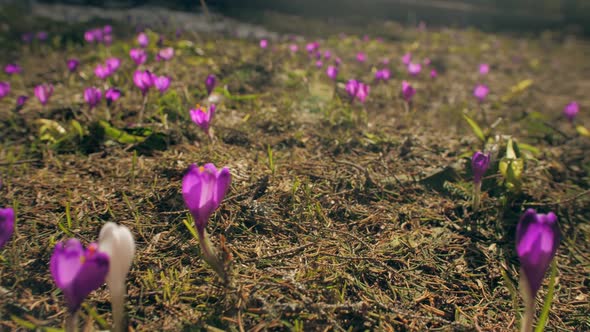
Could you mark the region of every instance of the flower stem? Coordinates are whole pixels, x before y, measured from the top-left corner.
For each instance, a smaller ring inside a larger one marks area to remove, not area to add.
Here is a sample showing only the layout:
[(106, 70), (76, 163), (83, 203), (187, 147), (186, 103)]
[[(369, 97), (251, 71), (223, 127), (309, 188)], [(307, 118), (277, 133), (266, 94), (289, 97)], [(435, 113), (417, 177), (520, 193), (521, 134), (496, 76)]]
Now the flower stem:
[(482, 183), (480, 182), (476, 182), (478, 183), (474, 183), (473, 190), (473, 210), (474, 212), (478, 211), (480, 206), (481, 200), (481, 187)]
[[(535, 304), (534, 300), (530, 301), (525, 300), (525, 309), (524, 314), (522, 318), (521, 325), (521, 332), (532, 332), (533, 330), (533, 323), (535, 312)], [(531, 302), (529, 303), (526, 302)]]
[(77, 332), (78, 330), (78, 315), (79, 311), (75, 311), (75, 312), (69, 314), (67, 318), (66, 317), (65, 327), (65, 331), (68, 332)]
[(227, 282), (227, 275), (225, 270), (224, 263), (220, 259), (216, 249), (213, 246), (206, 231), (207, 230), (198, 230), (199, 241), (203, 256), (203, 258), (214, 270), (224, 282)]
[(113, 332), (125, 332), (125, 310), (124, 303), (126, 291), (125, 285), (123, 283), (122, 287), (115, 290), (111, 290), (111, 301), (113, 320)]

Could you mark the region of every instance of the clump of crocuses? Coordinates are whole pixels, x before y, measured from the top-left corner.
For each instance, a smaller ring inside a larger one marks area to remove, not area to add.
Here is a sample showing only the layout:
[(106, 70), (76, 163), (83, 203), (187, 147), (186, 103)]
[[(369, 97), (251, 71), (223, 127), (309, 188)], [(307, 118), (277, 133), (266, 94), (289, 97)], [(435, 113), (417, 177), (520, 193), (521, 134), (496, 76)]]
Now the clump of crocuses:
[(0, 250), (4, 247), (12, 235), (14, 231), (15, 215), (13, 208), (4, 208), (0, 210)]
[(473, 210), (477, 211), (479, 208), (481, 200), (481, 192), (482, 180), (485, 173), (490, 165), (490, 154), (485, 154), (479, 151), (474, 153), (471, 159), (471, 165), (473, 176), (474, 185), (473, 186)]
[(194, 220), (201, 249), (203, 258), (226, 283), (228, 280), (228, 273), (225, 262), (218, 254), (217, 250), (213, 246), (206, 231), (208, 220), (213, 213), (219, 206), (229, 188), (231, 180), (231, 176), (228, 168), (217, 169), (213, 164), (209, 163), (199, 167), (194, 164), (190, 166), (183, 178), (182, 185), (182, 193), (185, 203), (189, 210)]
[(90, 243), (86, 249), (79, 240), (73, 238), (56, 244), (50, 262), (50, 270), (57, 287), (61, 289), (65, 299), (69, 315), (66, 322), (66, 331), (77, 331), (77, 313), (80, 308), (83, 301), (92, 291), (100, 287), (105, 281), (109, 268), (109, 256), (105, 253), (99, 251), (97, 243)]
[(528, 209), (522, 216), (517, 226), (516, 233), (516, 250), (520, 263), (520, 281), (519, 288), (524, 301), (525, 307), (524, 315), (522, 319), (521, 328), (521, 332), (532, 332), (535, 312), (535, 297), (541, 285), (545, 275), (556, 253), (560, 240), (560, 233), (557, 221), (557, 216), (552, 212), (545, 214), (538, 213), (532, 209)]
[(384, 81), (384, 82), (389, 80), (391, 76), (391, 73), (389, 69), (385, 68), (386, 69), (377, 70), (375, 73), (375, 80), (378, 81)]
[(364, 103), (369, 95), (370, 89), (369, 85), (359, 81), (352, 79), (346, 83), (345, 89), (348, 94), (350, 98), (351, 104), (356, 98), (360, 103)]

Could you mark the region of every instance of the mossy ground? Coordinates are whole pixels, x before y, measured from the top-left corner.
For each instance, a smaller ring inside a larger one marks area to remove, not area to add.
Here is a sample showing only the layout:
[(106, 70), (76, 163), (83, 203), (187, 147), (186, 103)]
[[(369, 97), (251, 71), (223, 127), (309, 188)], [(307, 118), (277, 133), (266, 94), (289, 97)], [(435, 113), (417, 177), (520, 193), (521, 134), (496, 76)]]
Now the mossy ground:
[[(307, 56), (301, 39), (297, 56), (288, 51), (289, 40), (271, 41), (268, 50), (259, 49), (258, 40), (239, 40), (229, 36), (189, 33), (176, 40), (173, 31), (156, 30), (166, 35), (164, 44), (176, 48), (176, 58), (165, 64), (152, 61), (157, 48), (152, 42), (147, 69), (173, 77), (168, 94), (150, 93), (143, 125), (159, 135), (146, 143), (120, 143), (93, 122), (104, 117), (105, 102), (86, 120), (82, 92), (87, 86), (117, 86), (125, 95), (111, 108), (113, 128), (126, 128), (137, 122), (143, 99), (130, 78), (136, 67), (128, 57), (133, 29), (115, 25), (115, 43), (109, 48), (81, 45), (83, 27), (37, 21), (35, 27), (49, 30), (53, 39), (46, 45), (22, 46), (17, 38), (31, 20), (4, 26), (2, 63), (15, 60), (25, 69), (21, 77), (2, 77), (12, 83), (12, 93), (0, 101), (0, 169), (2, 176), (0, 206), (14, 206), (18, 216), (16, 233), (0, 255), (0, 330), (14, 330), (20, 327), (60, 327), (65, 317), (63, 297), (51, 279), (48, 264), (55, 242), (74, 236), (86, 243), (96, 240), (100, 226), (109, 220), (129, 226), (137, 239), (137, 253), (128, 280), (129, 323), (135, 330), (324, 331), (334, 330), (465, 331), (504, 331), (518, 329), (520, 300), (514, 288), (518, 280), (518, 263), (514, 249), (514, 230), (520, 214), (529, 207), (558, 213), (563, 240), (557, 255), (558, 277), (548, 330), (589, 331), (590, 219), (589, 201), (590, 139), (582, 136), (560, 114), (565, 104), (574, 99), (583, 105), (577, 123), (590, 125), (588, 89), (590, 85), (590, 42), (560, 33), (525, 36), (491, 34), (468, 29), (432, 29), (425, 32), (390, 24), (370, 27), (370, 41), (362, 41), (363, 31), (344, 37), (335, 32), (308, 37), (343, 60), (336, 88), (322, 70)], [(208, 225), (213, 241), (231, 256), (231, 285), (224, 285), (199, 257), (199, 245), (182, 222), (188, 216), (180, 193), (182, 174), (191, 163), (210, 163), (231, 168), (232, 188)], [(522, 152), (526, 162), (521, 193), (506, 193), (496, 165), (486, 174), (482, 209), (475, 214), (470, 207), (471, 178), (467, 156), (484, 147), (463, 119), (464, 112), (483, 126), (502, 157), (503, 143), (494, 141), (494, 135), (510, 135), (519, 143), (534, 147)], [(217, 74), (221, 101), (213, 125), (215, 139), (211, 141), (189, 120), (188, 109), (205, 100), (204, 78), (211, 73)], [(80, 317), (90, 327), (106, 329), (111, 318), (108, 293), (104, 287), (90, 294)], [(408, 77), (400, 57), (410, 50), (416, 59), (430, 58), (440, 76), (431, 80), (426, 71), (416, 78)], [(350, 77), (372, 83), (367, 103), (349, 105), (343, 85)], [(109, 54), (124, 59), (122, 67), (107, 83), (96, 79), (92, 69)], [(56, 92), (44, 109), (32, 95), (35, 84), (53, 82)], [(45, 132), (49, 141), (40, 139), (38, 119), (49, 119), (61, 125), (68, 133)], [(406, 78), (418, 89), (413, 104), (407, 107), (400, 96), (401, 80)], [(489, 84), (492, 93), (481, 108), (471, 94), (476, 83)], [(385, 83), (373, 83), (374, 68), (391, 67), (394, 79)], [(82, 64), (77, 74), (67, 74), (65, 59), (76, 56)], [(14, 112), (15, 98), (23, 93), (32, 97), (21, 111)], [(479, 62), (491, 63), (491, 74), (482, 77), (477, 70)], [(511, 88), (526, 79), (532, 80), (532, 86), (511, 94)], [(367, 53), (369, 61), (361, 65), (354, 59), (359, 50)], [(68, 126), (73, 118), (82, 124), (81, 134)], [(540, 304), (548, 289), (545, 282), (538, 298)], [(380, 65), (382, 58), (390, 58), (390, 65)]]

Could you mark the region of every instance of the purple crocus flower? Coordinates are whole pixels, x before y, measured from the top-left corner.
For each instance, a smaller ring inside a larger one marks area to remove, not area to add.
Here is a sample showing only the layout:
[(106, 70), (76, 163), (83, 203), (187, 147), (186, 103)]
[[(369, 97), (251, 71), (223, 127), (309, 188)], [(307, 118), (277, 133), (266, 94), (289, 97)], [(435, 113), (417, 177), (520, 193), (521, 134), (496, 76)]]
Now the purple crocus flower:
[(36, 38), (40, 41), (46, 41), (48, 38), (48, 33), (45, 31), (39, 31), (38, 33), (37, 31)]
[(217, 83), (216, 75), (210, 74), (206, 77), (205, 84), (208, 95), (210, 95), (215, 87)]
[(103, 42), (106, 46), (110, 46), (112, 43), (113, 39), (112, 35), (108, 34), (106, 35), (104, 35)]
[(378, 81), (387, 81), (390, 79), (391, 75), (391, 73), (389, 69), (384, 69), (380, 70), (377, 70), (375, 73), (375, 80)]
[(359, 101), (359, 102), (364, 103), (368, 97), (370, 90), (370, 86), (361, 82), (359, 82), (359, 85), (356, 97)]
[(9, 82), (0, 82), (0, 100), (7, 96), (10, 93), (11, 87)]
[(97, 77), (103, 80), (104, 80), (109, 76), (111, 75), (113, 71), (112, 70), (110, 66), (100, 64), (96, 66), (94, 72)]
[(113, 30), (111, 25), (105, 25), (102, 30), (102, 31), (105, 35), (109, 35), (112, 34), (112, 30)]
[(137, 65), (141, 65), (147, 61), (147, 52), (144, 50), (140, 48), (135, 48), (130, 50), (129, 54), (131, 58)]
[(164, 76), (159, 76), (154, 79), (154, 85), (160, 92), (162, 94), (169, 88), (171, 81), (170, 77)]
[(345, 90), (348, 94), (352, 101), (356, 97), (359, 87), (359, 82), (356, 80), (352, 79), (348, 81), (345, 87)]
[(105, 61), (106, 66), (110, 69), (111, 74), (115, 72), (120, 67), (121, 63), (121, 59), (120, 59), (116, 57), (110, 57), (112, 58), (107, 58)]
[(79, 65), (79, 60), (73, 58), (67, 60), (67, 67), (70, 72), (75, 72), (77, 69)]
[(170, 47), (168, 47), (159, 51), (157, 55), (157, 59), (167, 61), (172, 59), (174, 55), (174, 48)]
[(0, 250), (6, 244), (12, 235), (14, 231), (14, 227), (15, 217), (14, 210), (11, 208), (4, 208), (0, 210)]
[(437, 69), (432, 69), (430, 72), (430, 77), (434, 79), (435, 78), (439, 75), (438, 74), (436, 70)]
[(30, 97), (23, 95), (17, 97), (16, 105), (16, 109), (19, 110), (23, 107), (26, 102), (27, 102), (29, 98)]
[(297, 44), (291, 44), (289, 47), (289, 48), (292, 53), (294, 53), (298, 52), (298, 50), (299, 48)]
[(485, 63), (483, 63), (479, 65), (479, 72), (481, 75), (485, 75), (488, 74), (490, 69), (489, 64)]
[(137, 37), (137, 41), (139, 45), (141, 48), (145, 48), (147, 47), (149, 43), (149, 39), (146, 33), (140, 32)]
[(421, 64), (419, 63), (415, 63), (411, 62), (407, 67), (409, 75), (416, 76), (421, 73)]
[(487, 96), (489, 92), (489, 88), (486, 85), (482, 84), (478, 84), (475, 88), (473, 94), (479, 101), (479, 102), (483, 102)]
[(426, 66), (429, 66), (431, 64), (431, 60), (430, 58), (426, 58), (423, 60), (423, 64)]
[(567, 105), (566, 106), (563, 111), (564, 114), (571, 123), (579, 112), (579, 105), (577, 102), (573, 101)]
[(411, 84), (406, 81), (402, 81), (402, 96), (405, 101), (409, 103), (412, 99), (416, 92), (416, 91)]
[(209, 218), (219, 206), (229, 188), (231, 181), (231, 177), (228, 167), (218, 170), (213, 164), (209, 163), (199, 167), (194, 164), (190, 166), (182, 181), (182, 193), (185, 203), (189, 210), (195, 221), (195, 225), (200, 236), (204, 236), (205, 231)]
[(330, 50), (326, 50), (323, 55), (324, 59), (328, 60), (331, 59), (332, 55), (331, 51)]
[(34, 88), (34, 93), (37, 98), (44, 107), (48, 102), (54, 90), (54, 89), (53, 85), (49, 84), (42, 84), (44, 85), (39, 85)]
[(471, 165), (474, 178), (474, 183), (481, 183), (483, 176), (489, 167), (490, 163), (490, 154), (485, 154), (479, 151), (477, 151), (472, 157), (471, 161)]
[(340, 66), (342, 62), (341, 58), (340, 57), (336, 57), (334, 60), (334, 64), (337, 66)]
[(121, 96), (121, 92), (119, 89), (115, 88), (109, 88), (105, 93), (105, 97), (107, 104), (107, 106), (110, 106), (114, 101), (118, 100)]
[(85, 41), (89, 43), (93, 43), (95, 40), (95, 35), (93, 31), (91, 30), (87, 30), (86, 32), (85, 30), (84, 37)]
[(560, 242), (560, 233), (557, 221), (557, 216), (552, 212), (545, 214), (536, 213), (535, 209), (528, 209), (522, 216), (517, 226), (516, 233), (516, 250), (520, 261), (522, 278), (521, 279), (525, 284), (520, 286), (525, 288), (526, 294), (530, 296), (529, 300), (534, 303), (534, 299), (540, 287), (545, 274), (552, 260), (555, 255)]
[(205, 108), (198, 105), (195, 109), (190, 109), (189, 113), (193, 122), (203, 129), (209, 136), (209, 130), (211, 122), (214, 116), (216, 109), (216, 104), (211, 104), (208, 110)]
[(313, 53), (317, 50), (319, 49), (319, 42), (311, 42), (306, 45), (306, 49), (309, 54)]
[(91, 110), (99, 104), (102, 98), (102, 94), (101, 90), (95, 87), (90, 87), (85, 89), (84, 94), (84, 99), (85, 101), (88, 105), (90, 110)]
[(34, 38), (34, 33), (30, 32), (26, 32), (28, 33), (23, 33), (21, 37), (22, 41), (26, 43), (31, 43)]
[(407, 53), (403, 55), (402, 59), (402, 63), (407, 66), (411, 63), (411, 57), (412, 57), (411, 53)]
[(17, 64), (13, 63), (9, 64), (7, 64), (4, 69), (5, 73), (9, 75), (11, 75), (18, 74), (22, 72), (22, 68)]
[(327, 76), (331, 79), (335, 81), (338, 75), (338, 68), (335, 66), (328, 66), (327, 70), (326, 71)]
[(321, 60), (317, 60), (315, 64), (317, 68), (322, 68), (323, 66), (323, 61)]
[(261, 39), (259, 43), (260, 47), (260, 48), (265, 49), (268, 47), (268, 41), (265, 39)]
[(64, 295), (69, 313), (76, 313), (89, 293), (103, 285), (109, 270), (109, 255), (98, 251), (98, 244), (92, 243), (85, 249), (79, 240), (73, 238), (66, 241), (58, 243), (55, 247), (50, 262), (50, 270), (57, 287), (61, 289)]
[(367, 56), (366, 54), (362, 52), (358, 52), (356, 56), (357, 61), (363, 63), (367, 61)]
[(150, 88), (150, 87), (154, 85), (154, 76), (151, 72), (147, 70), (143, 71), (138, 70), (134, 72), (133, 80), (135, 85), (141, 90), (143, 95), (145, 96)]

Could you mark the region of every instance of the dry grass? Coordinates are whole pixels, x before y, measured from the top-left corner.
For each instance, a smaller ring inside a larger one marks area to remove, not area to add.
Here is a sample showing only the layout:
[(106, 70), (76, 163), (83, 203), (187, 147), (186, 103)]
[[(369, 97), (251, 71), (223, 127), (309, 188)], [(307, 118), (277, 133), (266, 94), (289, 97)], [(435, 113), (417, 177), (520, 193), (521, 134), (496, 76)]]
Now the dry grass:
[[(95, 240), (102, 224), (110, 220), (129, 226), (137, 238), (138, 252), (128, 280), (130, 325), (136, 330), (327, 331), (357, 330), (414, 331), (504, 331), (518, 328), (517, 299), (511, 290), (517, 279), (518, 264), (513, 247), (515, 223), (525, 207), (535, 207), (541, 211), (556, 210), (565, 239), (558, 252), (558, 281), (549, 323), (550, 331), (582, 331), (590, 329), (588, 299), (590, 282), (589, 140), (579, 136), (559, 114), (566, 103), (575, 99), (584, 106), (578, 121), (588, 124), (589, 42), (547, 34), (529, 38), (455, 30), (420, 32), (386, 26), (388, 40), (365, 42), (355, 37), (326, 36), (320, 43), (342, 58), (341, 83), (352, 76), (372, 82), (371, 66), (355, 63), (356, 51), (365, 50), (374, 65), (383, 57), (390, 57), (394, 80), (374, 86), (365, 108), (369, 123), (362, 121), (362, 106), (349, 108), (341, 86), (334, 98), (330, 82), (303, 53), (291, 57), (286, 42), (271, 41), (271, 50), (259, 50), (256, 41), (236, 40), (228, 37), (187, 34), (182, 38), (195, 43), (193, 47), (169, 37), (166, 42), (177, 49), (177, 56), (167, 67), (149, 62), (156, 72), (173, 76), (172, 94), (162, 97), (152, 91), (148, 105), (148, 126), (165, 135), (166, 148), (159, 150), (114, 142), (96, 134), (96, 127), (81, 118), (93, 141), (72, 141), (55, 148), (39, 140), (36, 119), (45, 118), (64, 123), (81, 114), (83, 87), (102, 84), (91, 74), (94, 67), (108, 53), (124, 58), (124, 64), (112, 82), (126, 93), (114, 111), (113, 126), (121, 128), (135, 121), (142, 99), (129, 78), (134, 68), (127, 55), (130, 40), (119, 38), (109, 51), (78, 45), (31, 50), (20, 46), (11, 52), (25, 70), (22, 80), (12, 78), (14, 93), (0, 101), (0, 167), (3, 182), (0, 205), (17, 208), (17, 232), (0, 257), (0, 330), (14, 330), (23, 325), (14, 316), (39, 327), (61, 326), (65, 313), (62, 297), (50, 277), (48, 263), (55, 242), (75, 235), (86, 243)], [(493, 133), (510, 135), (541, 150), (527, 160), (522, 194), (507, 196), (493, 170), (484, 183), (483, 210), (474, 214), (469, 206), (470, 178), (465, 156), (482, 147), (462, 118), (463, 109), (482, 122), (471, 92), (477, 81), (487, 82), (492, 92), (485, 106), (489, 119), (503, 118)], [(181, 221), (188, 216), (180, 194), (181, 176), (190, 163), (228, 165), (233, 178), (230, 192), (207, 229), (218, 246), (222, 238), (232, 258), (232, 284), (225, 287), (199, 257), (198, 245)], [(235, 98), (225, 97), (214, 122), (216, 141), (210, 142), (188, 119), (188, 108), (205, 98), (203, 82), (207, 73), (215, 73)], [(419, 90), (413, 108), (407, 112), (399, 95), (400, 79), (408, 79), (398, 60), (409, 49), (418, 60), (429, 56), (441, 75), (434, 81), (425, 76), (411, 80)], [(81, 318), (96, 328), (108, 328), (110, 305), (105, 287), (88, 296)], [(45, 110), (32, 98), (20, 113), (12, 112), (15, 96), (32, 93), (33, 85), (47, 81), (55, 83), (55, 95)], [(64, 59), (73, 53), (82, 59), (81, 75), (66, 76)], [(533, 87), (506, 101), (500, 100), (516, 83), (532, 78)], [(490, 76), (479, 78), (476, 66), (482, 61), (492, 64)], [(567, 137), (529, 116), (534, 112)], [(436, 173), (449, 165), (456, 176)], [(102, 104), (94, 116), (99, 119), (106, 106)], [(428, 177), (439, 174), (440, 182)]]

